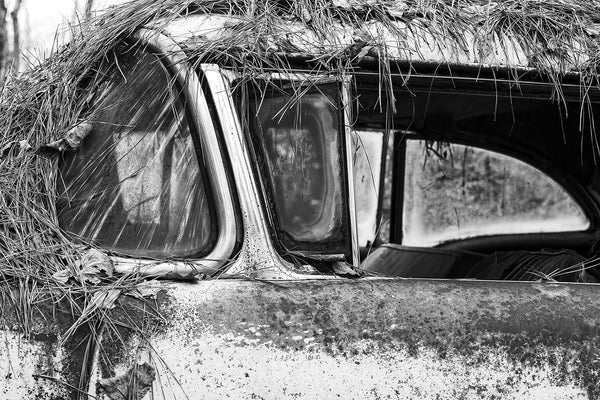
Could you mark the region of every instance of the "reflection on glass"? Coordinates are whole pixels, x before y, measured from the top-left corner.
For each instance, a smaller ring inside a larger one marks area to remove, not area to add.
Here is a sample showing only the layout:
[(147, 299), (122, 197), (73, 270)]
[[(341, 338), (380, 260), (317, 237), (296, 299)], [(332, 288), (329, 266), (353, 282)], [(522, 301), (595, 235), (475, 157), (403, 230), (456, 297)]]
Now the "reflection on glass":
[(377, 233), (377, 211), (379, 195), (378, 197), (381, 169), (381, 161), (384, 135), (382, 131), (356, 131), (354, 137), (354, 179), (355, 199), (357, 218), (357, 225), (359, 241), (359, 246), (364, 247), (373, 242)]
[(428, 145), (423, 141), (408, 140), (406, 148), (406, 167), (403, 212), (403, 245), (430, 246), (450, 240), (477, 236), (499, 234), (556, 232), (585, 230), (590, 224), (580, 208), (562, 187), (541, 172), (524, 163), (509, 157), (481, 149), (461, 145), (433, 143)]
[(187, 256), (205, 253), (214, 239), (214, 224), (206, 186), (199, 166), (184, 107), (170, 77), (155, 55), (131, 49), (118, 58), (119, 70), (109, 75), (107, 82), (100, 90), (98, 111), (89, 118), (95, 127), (76, 152), (65, 153), (61, 160), (59, 184), (63, 191), (57, 203), (60, 224), (62, 228), (106, 248), (125, 254), (140, 256)]
[[(252, 131), (255, 143), (263, 157), (262, 173), (271, 193), (269, 197), (278, 228), (281, 241), (288, 250), (314, 250), (314, 247), (302, 245), (308, 243), (338, 243), (337, 247), (342, 248), (346, 232), (343, 203), (343, 183), (341, 163), (341, 136), (344, 128), (340, 123), (339, 113), (335, 106), (338, 90), (337, 85), (332, 85), (331, 96), (321, 91), (313, 90), (297, 98), (282, 92), (270, 92), (262, 98), (250, 98), (250, 114), (252, 118)], [(336, 250), (335, 246), (329, 249)]]

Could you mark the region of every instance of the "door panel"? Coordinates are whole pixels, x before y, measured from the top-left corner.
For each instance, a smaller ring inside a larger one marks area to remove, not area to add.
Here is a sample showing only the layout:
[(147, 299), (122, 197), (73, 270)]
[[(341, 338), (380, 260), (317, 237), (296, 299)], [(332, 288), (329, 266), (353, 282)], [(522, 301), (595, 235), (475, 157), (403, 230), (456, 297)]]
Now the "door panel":
[[(600, 383), (594, 378), (600, 371), (600, 349), (596, 346), (600, 333), (600, 302), (597, 285), (587, 285), (509, 282), (365, 279), (358, 281), (315, 281), (270, 283), (246, 281), (220, 281), (178, 286), (159, 297), (160, 310), (166, 318), (151, 336), (152, 351), (148, 355), (162, 381), (169, 375), (181, 385), (154, 387), (155, 398), (172, 398), (170, 393), (185, 393), (192, 398), (223, 398), (232, 393), (237, 398), (388, 398), (522, 397), (551, 389), (554, 394), (597, 397), (600, 393)], [(104, 347), (113, 348), (114, 367), (102, 369), (104, 375), (129, 368), (136, 361), (135, 338), (129, 337), (124, 348), (116, 338), (103, 342)], [(135, 321), (143, 321), (138, 302), (128, 301), (124, 306), (126, 310), (138, 309)]]

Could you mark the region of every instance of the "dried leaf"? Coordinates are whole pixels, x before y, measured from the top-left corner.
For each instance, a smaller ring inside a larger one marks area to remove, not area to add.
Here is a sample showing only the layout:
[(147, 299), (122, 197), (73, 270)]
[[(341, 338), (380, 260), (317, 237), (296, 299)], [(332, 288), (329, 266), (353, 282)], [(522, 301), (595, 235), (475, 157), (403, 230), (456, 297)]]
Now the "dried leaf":
[(204, 274), (194, 270), (192, 270), (187, 273), (183, 274), (184, 273), (174, 272), (168, 272), (163, 275), (163, 277), (167, 279), (178, 280), (201, 280), (205, 278)]
[(95, 248), (89, 248), (84, 254), (81, 261), (82, 263), (82, 268), (81, 272), (84, 279), (91, 281), (101, 277), (112, 277), (114, 270), (113, 260), (106, 254)]
[(164, 290), (165, 284), (154, 281), (145, 281), (136, 285), (134, 289), (127, 293), (127, 294), (140, 299), (148, 298), (155, 299), (159, 291)]
[(115, 289), (111, 289), (107, 290), (101, 290), (97, 292), (93, 295), (88, 307), (92, 308), (112, 309), (115, 307), (115, 303), (121, 293), (121, 290)]
[(87, 122), (83, 122), (70, 129), (63, 138), (40, 147), (37, 153), (48, 154), (46, 153), (62, 152), (68, 150), (76, 150), (87, 135), (91, 132), (93, 125)]
[(65, 269), (66, 270), (60, 270), (54, 273), (52, 276), (54, 280), (60, 283), (66, 284), (68, 281), (72, 276), (71, 272)]
[(346, 276), (351, 277), (358, 277), (361, 275), (355, 271), (350, 264), (349, 264), (345, 262), (333, 262), (332, 265), (333, 270), (336, 275)]
[(155, 369), (156, 368), (145, 362), (141, 364), (137, 364), (128, 370), (125, 374), (111, 378), (103, 379), (99, 381), (99, 385), (110, 400), (142, 399), (150, 390), (156, 374)]
[[(103, 278), (107, 278), (112, 276), (114, 271), (114, 266), (111, 258), (104, 253), (94, 248), (88, 248), (83, 254), (80, 260), (74, 262), (72, 270), (61, 270), (54, 273), (53, 277), (57, 282), (66, 283), (71, 278), (83, 283), (87, 282), (94, 284), (100, 284)], [(80, 270), (74, 274), (76, 270)]]

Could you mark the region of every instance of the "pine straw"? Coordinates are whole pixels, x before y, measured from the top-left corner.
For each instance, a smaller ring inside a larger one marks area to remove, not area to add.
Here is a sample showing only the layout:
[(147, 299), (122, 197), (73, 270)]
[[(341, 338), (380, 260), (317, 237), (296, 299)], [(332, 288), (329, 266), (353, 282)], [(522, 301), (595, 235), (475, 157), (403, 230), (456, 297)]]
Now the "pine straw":
[[(94, 302), (98, 295), (111, 290), (126, 292), (141, 280), (136, 274), (103, 280), (100, 284), (74, 278), (66, 284), (58, 282), (52, 276), (58, 271), (69, 269), (76, 278), (80, 273), (81, 247), (73, 243), (58, 226), (55, 205), (56, 187), (55, 183), (56, 159), (37, 155), (21, 146), (8, 146), (18, 141), (35, 148), (60, 138), (93, 111), (88, 99), (100, 62), (108, 59), (115, 46), (142, 26), (160, 26), (179, 16), (191, 13), (217, 13), (239, 17), (229, 25), (221, 38), (209, 41), (199, 37), (186, 43), (191, 62), (211, 61), (229, 65), (247, 79), (262, 75), (265, 70), (289, 71), (289, 61), (283, 54), (292, 53), (308, 56), (316, 66), (312, 72), (339, 75), (350, 71), (367, 57), (379, 62), (382, 86), (391, 95), (391, 81), (388, 77), (391, 63), (386, 36), (394, 35), (395, 48), (405, 49), (405, 61), (428, 61), (414, 38), (423, 38), (440, 57), (439, 64), (470, 59), (481, 64), (494, 64), (494, 60), (502, 60), (497, 66), (510, 68), (516, 81), (523, 67), (535, 69), (555, 84), (557, 99), (561, 99), (560, 84), (566, 73), (580, 73), (582, 85), (582, 110), (586, 108), (588, 87), (596, 87), (600, 60), (599, 30), (600, 4), (586, 0), (546, 0), (542, 1), (506, 0), (495, 2), (472, 0), (353, 1), (335, 0), (261, 1), (257, 0), (138, 0), (114, 7), (78, 27), (71, 42), (48, 60), (19, 77), (4, 82), (0, 104), (0, 149), (8, 149), (0, 160), (0, 273), (6, 284), (2, 288), (17, 288), (8, 292), (22, 315), (20, 319), (23, 332), (30, 332), (30, 306), (51, 298), (68, 300), (79, 323), (99, 327), (98, 320), (111, 324), (104, 309)], [(298, 45), (304, 39), (283, 34), (290, 25), (299, 26), (314, 37), (307, 50)], [(350, 33), (350, 40), (334, 42), (341, 25)], [(369, 28), (374, 19), (379, 23), (377, 30)], [(523, 57), (502, 57), (502, 52)]]

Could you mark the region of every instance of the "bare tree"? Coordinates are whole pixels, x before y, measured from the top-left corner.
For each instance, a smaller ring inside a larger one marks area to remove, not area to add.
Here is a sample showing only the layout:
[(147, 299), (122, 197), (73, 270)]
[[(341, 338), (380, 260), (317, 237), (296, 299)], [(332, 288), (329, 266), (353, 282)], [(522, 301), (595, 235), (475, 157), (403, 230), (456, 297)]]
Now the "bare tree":
[(6, 25), (7, 8), (4, 0), (0, 0), (0, 77), (2, 77), (2, 73), (4, 68), (6, 49), (7, 38)]
[(21, 50), (20, 39), (20, 28), (19, 19), (18, 15), (21, 7), (22, 0), (16, 0), (15, 6), (11, 12), (12, 25), (13, 29), (13, 38), (12, 61), (12, 67), (14, 72), (18, 74), (20, 63)]
[(94, 4), (94, 0), (87, 0), (85, 5), (84, 16), (85, 19), (89, 19), (91, 17), (92, 13), (92, 9)]
[(83, 12), (83, 16), (81, 16), (80, 11), (81, 10), (80, 5), (80, 1), (78, 0), (74, 0), (74, 4), (72, 20), (77, 21), (82, 17), (83, 19), (87, 19), (91, 17), (92, 16), (92, 12), (94, 5), (94, 0), (85, 0), (84, 10)]

